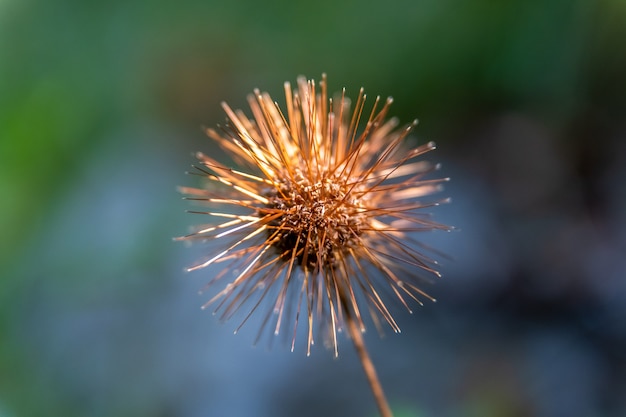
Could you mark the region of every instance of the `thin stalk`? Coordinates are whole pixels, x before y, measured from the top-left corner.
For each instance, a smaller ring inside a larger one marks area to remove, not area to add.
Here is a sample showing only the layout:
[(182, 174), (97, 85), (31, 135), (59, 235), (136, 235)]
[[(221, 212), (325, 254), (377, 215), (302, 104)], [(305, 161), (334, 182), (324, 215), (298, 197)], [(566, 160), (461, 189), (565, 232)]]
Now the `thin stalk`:
[(394, 417), (388, 403), (374, 365), (366, 348), (361, 331), (354, 318), (347, 302), (342, 299), (346, 316), (346, 320), (350, 337), (354, 345), (366, 375), (379, 410), (381, 417)]

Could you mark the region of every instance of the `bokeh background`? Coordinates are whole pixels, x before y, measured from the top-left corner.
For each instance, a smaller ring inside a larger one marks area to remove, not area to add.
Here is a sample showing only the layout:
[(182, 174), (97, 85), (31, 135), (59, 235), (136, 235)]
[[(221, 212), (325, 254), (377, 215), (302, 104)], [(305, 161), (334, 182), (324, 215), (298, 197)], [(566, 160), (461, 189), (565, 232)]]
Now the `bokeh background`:
[(349, 341), (341, 339), (339, 360), (319, 345), (307, 359), (302, 348), (291, 354), (285, 345), (251, 347), (255, 323), (233, 337), (234, 321), (223, 324), (199, 307), (207, 298), (196, 293), (209, 278), (204, 273), (183, 274), (183, 268), (208, 250), (170, 241), (197, 221), (176, 191), (176, 186), (198, 184), (184, 173), (193, 162), (193, 152), (215, 150), (201, 129), (225, 121), (218, 103), (225, 99), (236, 108), (245, 106), (245, 95), (257, 86), (281, 100), (282, 83), (301, 74), (318, 79), (326, 71), (332, 92), (345, 86), (352, 97), (362, 85), (372, 95), (394, 95), (393, 113), (406, 123), (418, 116), (421, 122), (414, 140), (435, 140), (440, 148), (428, 157), (443, 162), (442, 174), (454, 178), (446, 190), (454, 203), (432, 210), (438, 220), (457, 226), (460, 232), (426, 234), (423, 238), (451, 256), (442, 267), (444, 278), (427, 290), (440, 301), (397, 317), (404, 333), (380, 338), (372, 331), (365, 337), (397, 417), (515, 416), (626, 417), (626, 3), (622, 0), (537, 0), (498, 2), (482, 0), (329, 1), (158, 1), (0, 0), (0, 416), (178, 416), (376, 416), (376, 408)]

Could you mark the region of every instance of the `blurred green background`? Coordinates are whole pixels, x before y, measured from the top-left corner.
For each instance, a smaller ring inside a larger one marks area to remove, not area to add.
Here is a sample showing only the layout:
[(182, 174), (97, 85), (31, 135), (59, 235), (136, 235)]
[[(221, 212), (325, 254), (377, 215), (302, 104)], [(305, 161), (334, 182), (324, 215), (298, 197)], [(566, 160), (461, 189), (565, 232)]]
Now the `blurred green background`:
[(404, 122), (419, 117), (418, 140), (436, 140), (440, 150), (428, 157), (440, 159), (453, 181), (446, 192), (455, 202), (435, 212), (440, 220), (459, 226), (462, 232), (427, 238), (455, 259), (444, 266), (445, 278), (430, 290), (440, 302), (399, 318), (404, 333), (380, 340), (373, 332), (366, 338), (397, 416), (568, 416), (605, 417), (626, 415), (626, 260), (626, 1), (477, 1), (431, 0), (376, 2), (215, 1), (211, 0), (154, 1), (0, 0), (0, 416), (374, 416), (376, 411), (361, 371), (346, 340), (339, 360), (318, 346), (311, 358), (283, 347), (250, 349), (254, 329), (233, 337), (234, 322), (222, 325), (198, 308), (205, 299), (196, 293), (208, 277), (181, 271), (207, 248), (186, 248), (170, 240), (196, 221), (175, 191), (176, 185), (194, 183), (184, 172), (193, 161), (192, 152), (214, 150), (201, 128), (223, 122), (219, 101), (243, 108), (246, 94), (257, 86), (281, 101), (282, 83), (301, 74), (317, 79), (326, 71), (332, 92), (344, 87), (353, 98), (362, 85), (371, 95), (395, 96), (392, 112)]

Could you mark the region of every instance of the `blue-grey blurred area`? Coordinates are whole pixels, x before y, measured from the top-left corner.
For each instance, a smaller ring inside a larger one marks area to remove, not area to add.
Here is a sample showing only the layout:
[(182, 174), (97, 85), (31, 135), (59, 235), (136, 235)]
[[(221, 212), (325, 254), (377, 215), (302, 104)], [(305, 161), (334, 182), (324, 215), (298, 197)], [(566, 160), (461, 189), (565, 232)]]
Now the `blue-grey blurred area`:
[(626, 417), (626, 4), (623, 0), (459, 1), (454, 0), (356, 1), (158, 1), (0, 0), (0, 416), (168, 417), (245, 416), (376, 416), (376, 407), (349, 340), (341, 336), (339, 358), (318, 344), (307, 359), (302, 341), (293, 354), (283, 342), (251, 347), (259, 323), (254, 319), (235, 336), (236, 322), (223, 323), (200, 307), (208, 298), (196, 292), (211, 278), (204, 272), (185, 274), (183, 269), (215, 248), (188, 246), (170, 240), (204, 219), (184, 212), (190, 206), (177, 195), (176, 185), (198, 185), (197, 178), (186, 176), (195, 151), (217, 152), (201, 128), (224, 122), (219, 103), (225, 99), (234, 107), (244, 107), (246, 94), (258, 86), (282, 102), (282, 83), (301, 74), (318, 79), (326, 71), (332, 92), (344, 87), (353, 98), (362, 85), (370, 95), (394, 96), (392, 111), (403, 123), (420, 118), (415, 140), (436, 140), (439, 149), (427, 157), (443, 162), (442, 175), (453, 177), (445, 192), (454, 202), (431, 210), (437, 219), (457, 227), (459, 231), (427, 233), (420, 237), (451, 257), (442, 259), (443, 278), (425, 289), (439, 300), (409, 313), (393, 309), (404, 332), (379, 338), (373, 328), (365, 336), (396, 417)]

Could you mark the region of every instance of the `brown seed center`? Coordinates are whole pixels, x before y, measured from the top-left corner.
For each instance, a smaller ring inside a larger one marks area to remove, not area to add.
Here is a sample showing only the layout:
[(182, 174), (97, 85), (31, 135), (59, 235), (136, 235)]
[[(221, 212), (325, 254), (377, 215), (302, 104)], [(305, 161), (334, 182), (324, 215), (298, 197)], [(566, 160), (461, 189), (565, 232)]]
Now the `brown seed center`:
[(315, 270), (334, 266), (343, 254), (358, 243), (359, 237), (362, 233), (361, 228), (365, 220), (361, 203), (355, 196), (355, 187), (344, 178), (326, 177), (313, 183), (302, 175), (296, 179), (284, 179), (279, 182), (280, 186), (265, 194), (269, 201), (267, 207), (274, 212), (279, 209), (281, 216), (272, 222), (268, 232), (277, 251), (287, 260), (295, 255), (295, 262), (304, 268)]

